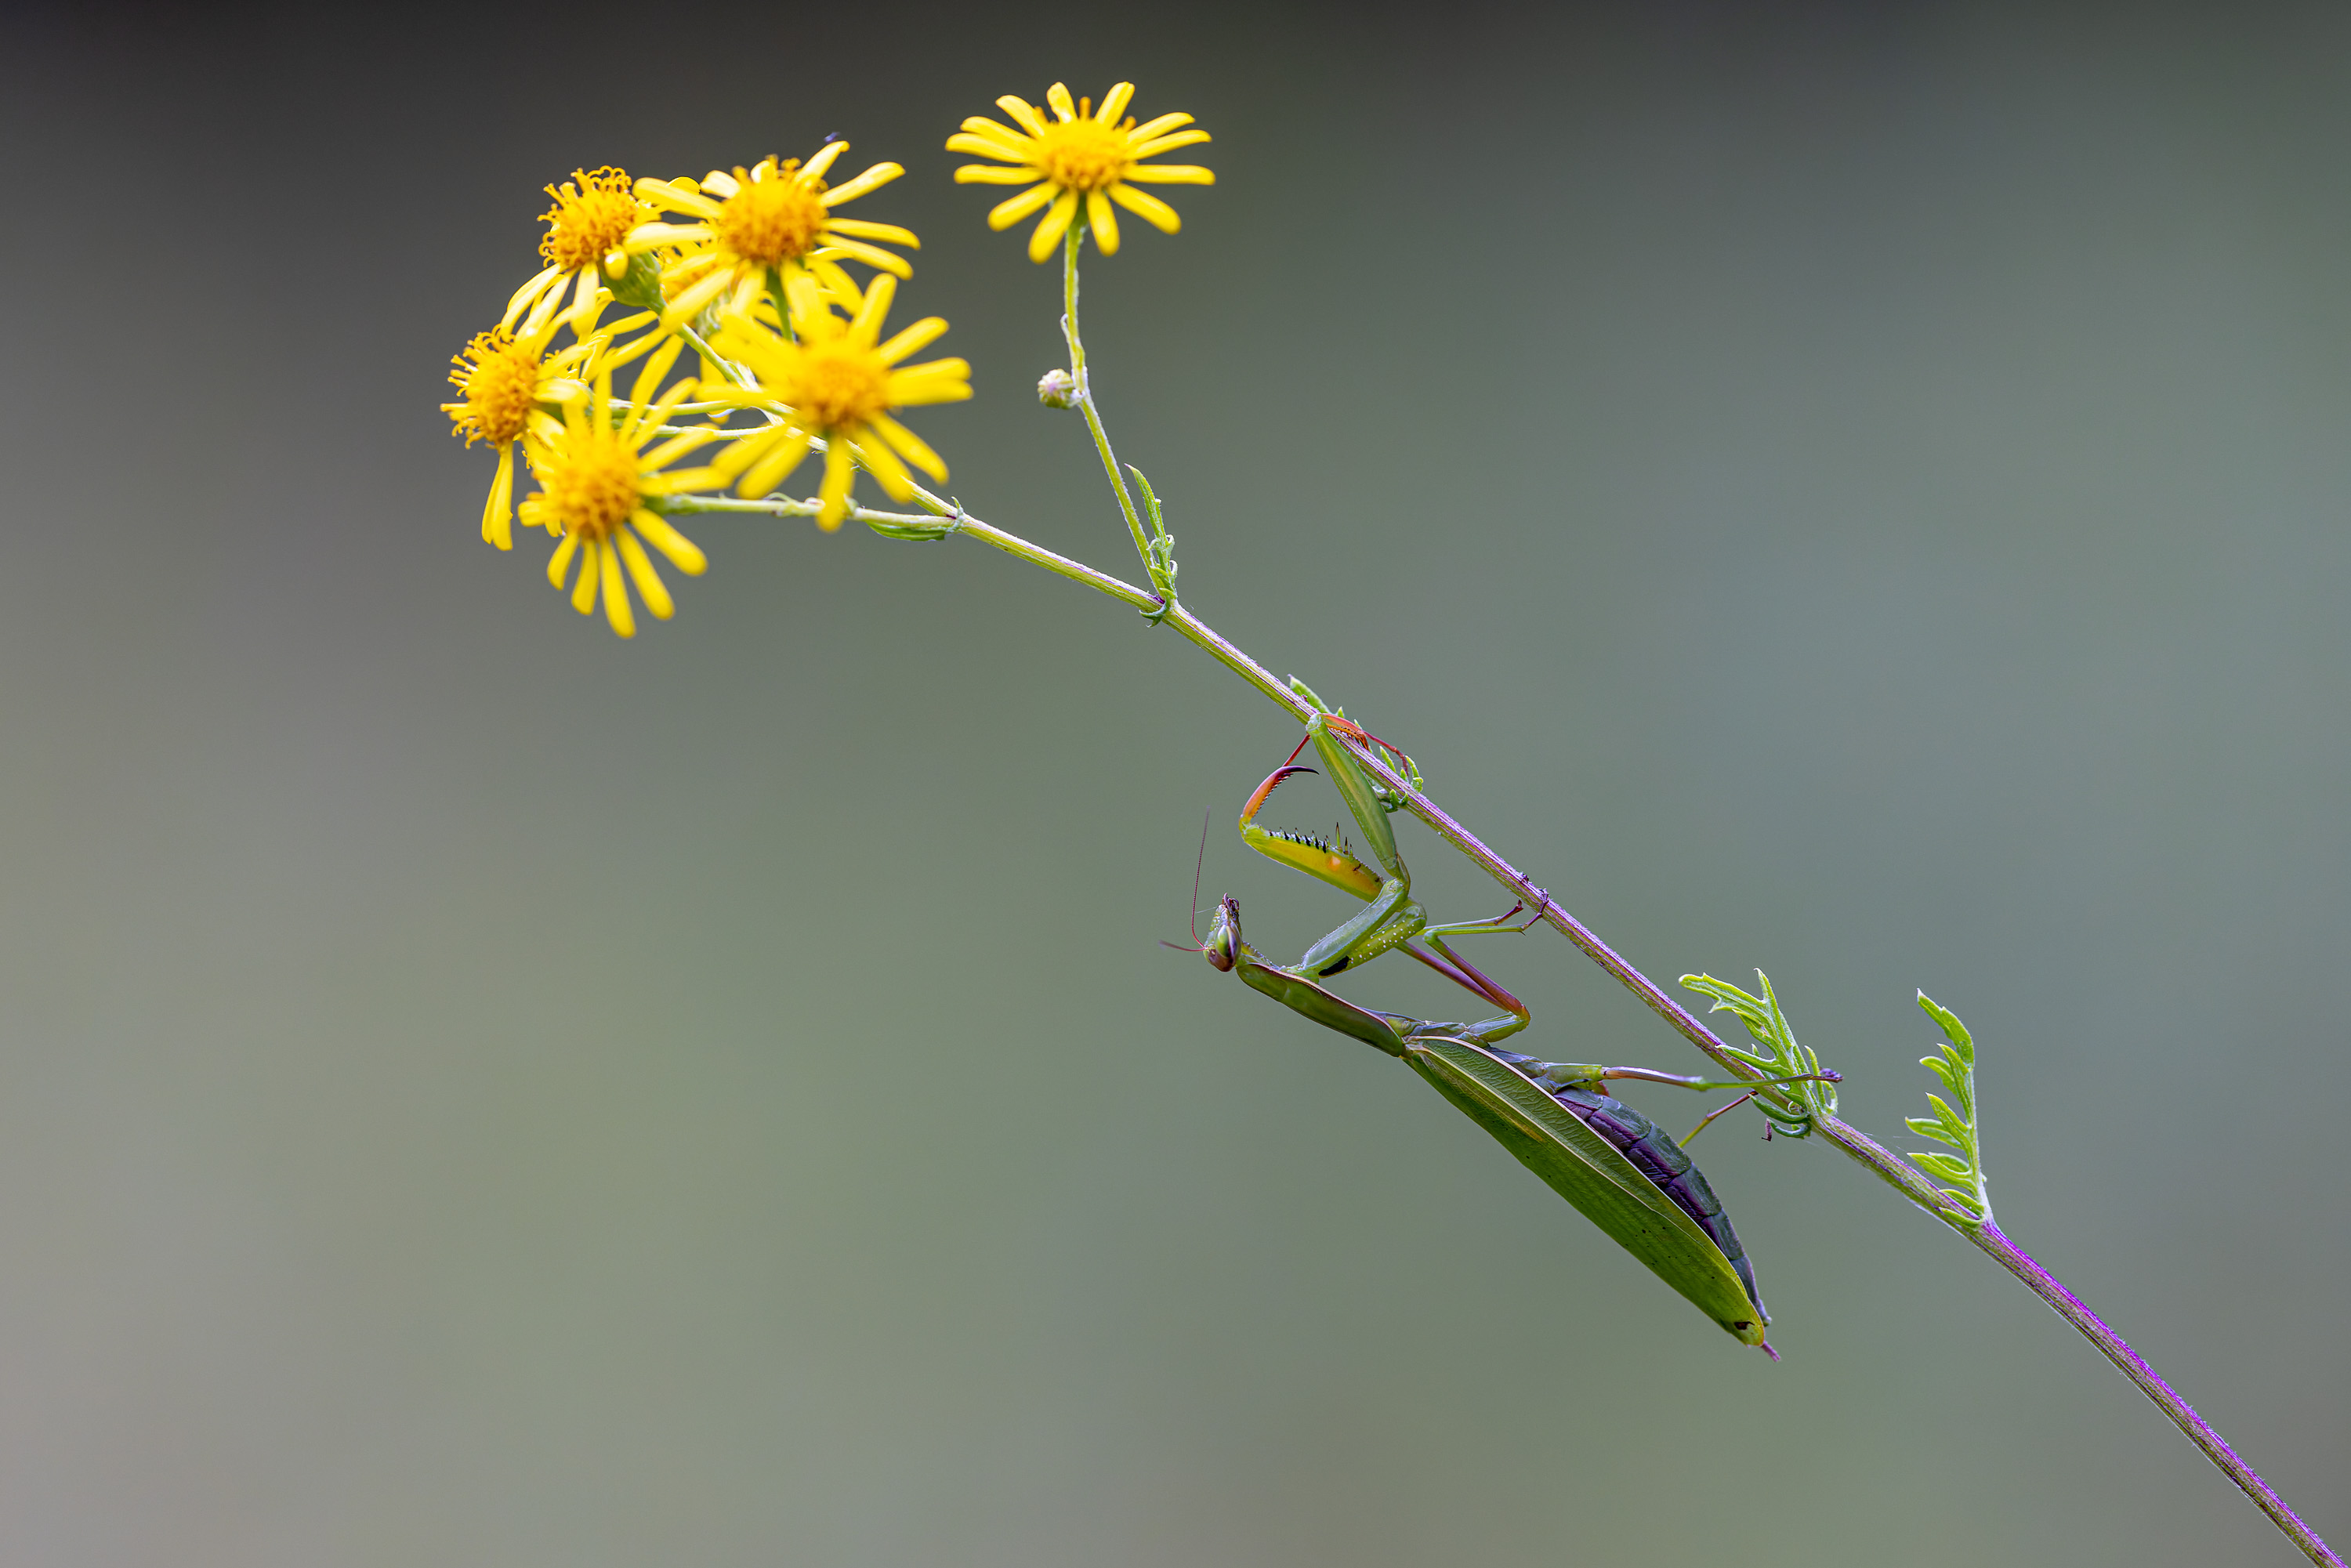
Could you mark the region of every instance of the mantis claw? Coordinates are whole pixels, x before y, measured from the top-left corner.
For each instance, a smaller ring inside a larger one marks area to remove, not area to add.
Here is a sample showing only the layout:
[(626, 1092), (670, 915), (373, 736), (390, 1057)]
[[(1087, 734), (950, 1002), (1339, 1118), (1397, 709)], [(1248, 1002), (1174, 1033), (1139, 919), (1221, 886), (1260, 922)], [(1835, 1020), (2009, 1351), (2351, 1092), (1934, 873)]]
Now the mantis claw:
[(1245, 823), (1250, 822), (1276, 787), (1285, 779), (1294, 774), (1314, 774), (1316, 769), (1301, 765), (1295, 766), (1286, 763), (1268, 777), (1249, 798), (1243, 809), (1240, 821)]

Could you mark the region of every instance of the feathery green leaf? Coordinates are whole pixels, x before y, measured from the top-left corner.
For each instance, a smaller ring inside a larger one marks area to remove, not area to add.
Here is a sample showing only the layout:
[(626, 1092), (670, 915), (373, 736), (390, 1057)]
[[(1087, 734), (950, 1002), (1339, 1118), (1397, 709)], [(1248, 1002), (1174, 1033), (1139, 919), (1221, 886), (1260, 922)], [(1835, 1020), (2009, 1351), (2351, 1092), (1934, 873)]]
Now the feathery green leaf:
[[(1780, 1008), (1767, 975), (1758, 969), (1761, 997), (1707, 975), (1685, 975), (1679, 981), (1683, 987), (1715, 998), (1710, 1011), (1730, 1010), (1740, 1019), (1760, 1051), (1725, 1042), (1730, 1053), (1774, 1076), (1795, 1076), (1821, 1071), (1817, 1057), (1795, 1040)], [(1809, 1134), (1815, 1116), (1834, 1113), (1838, 1103), (1833, 1083), (1808, 1082), (1758, 1089), (1756, 1102), (1778, 1134), (1799, 1138)]]
[(1944, 1217), (1965, 1228), (1991, 1221), (1991, 1213), (1980, 1155), (1977, 1123), (1974, 1072), (1975, 1056), (1971, 1037), (1959, 1019), (1921, 992), (1917, 1002), (1948, 1038), (1938, 1055), (1921, 1059), (1921, 1064), (1936, 1074), (1950, 1093), (1949, 1101), (1931, 1092), (1928, 1095), (1933, 1116), (1905, 1118), (1912, 1132), (1959, 1151), (1956, 1155), (1923, 1150), (1908, 1156), (1924, 1171), (1953, 1185), (1939, 1189), (1956, 1212)]

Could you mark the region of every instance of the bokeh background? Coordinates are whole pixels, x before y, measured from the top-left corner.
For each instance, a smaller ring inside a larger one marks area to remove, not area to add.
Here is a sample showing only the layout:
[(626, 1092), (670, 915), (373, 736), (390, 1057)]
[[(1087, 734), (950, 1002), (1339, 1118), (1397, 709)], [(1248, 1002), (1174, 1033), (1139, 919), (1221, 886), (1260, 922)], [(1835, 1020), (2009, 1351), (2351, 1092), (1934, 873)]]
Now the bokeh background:
[[(907, 309), (946, 314), (982, 395), (920, 420), (979, 515), (1132, 575), (1081, 427), (1029, 392), (1058, 357), (1056, 278), (990, 233), (940, 141), (1000, 92), (1139, 82), (1138, 112), (1196, 112), (1220, 182), (1086, 275), (1089, 338), (1113, 434), (1169, 500), (1187, 601), (1277, 670), (1294, 670), (1422, 758), (1434, 794), (1654, 975), (1769, 973), (1860, 1124), (1896, 1143), (1928, 1087), (1922, 986), (1974, 1027), (2000, 1216), (2173, 1379), (2323, 1532), (2351, 1539), (2344, 1140), (2351, 470), (2351, 21), (2336, 7), (938, 8), (583, 5), (369, 13), (12, 8), (0, 33), (0, 140), (17, 172), (0, 423), (9, 518), (0, 606), (0, 1562), (47, 1564), (676, 1564), (2172, 1563), (2292, 1561), (2290, 1549), (2089, 1349), (2009, 1279), (1828, 1151), (1724, 1122), (1698, 1146), (1760, 1265), (1785, 1363), (1739, 1351), (1400, 1070), (1176, 956), (1204, 809), (1207, 894), (1242, 894), (1261, 944), (1289, 953), (1341, 916), (1332, 895), (1245, 854), (1224, 824), (1296, 729), (1167, 632), (980, 548), (716, 521), (677, 618), (625, 646), (475, 533), (490, 459), (446, 435), (445, 361), (533, 268), (540, 186), (583, 164), (674, 173), (809, 151), (833, 131), (910, 174), (857, 210), (924, 235)], [(1691, 1071), (1699, 1060), (1561, 941), (1544, 933), (1480, 950), (1538, 1009), (1537, 1050)], [(1495, 891), (1409, 825), (1404, 845), (1435, 910), (1485, 914)], [(1396, 1008), (1451, 1006), (1425, 977), (1382, 967), (1353, 992)], [(1338, 810), (1311, 781), (1276, 816), (1312, 826)], [(1661, 1089), (1635, 1097), (1677, 1127), (1701, 1107)]]

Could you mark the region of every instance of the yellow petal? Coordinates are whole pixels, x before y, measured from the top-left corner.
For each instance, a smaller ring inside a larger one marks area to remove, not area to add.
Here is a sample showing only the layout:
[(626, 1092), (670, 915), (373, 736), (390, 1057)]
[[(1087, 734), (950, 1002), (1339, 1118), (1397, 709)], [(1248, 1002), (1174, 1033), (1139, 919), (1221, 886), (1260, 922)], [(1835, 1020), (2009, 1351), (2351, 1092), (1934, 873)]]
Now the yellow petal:
[(1075, 104), (1065, 84), (1056, 82), (1048, 91), (1047, 99), (1061, 121), (1065, 123), (1074, 121), (1078, 117)]
[(805, 162), (800, 172), (803, 178), (822, 178), (836, 160), (849, 150), (850, 144), (844, 141), (833, 141), (826, 144)]
[(848, 498), (853, 476), (847, 442), (836, 439), (831, 443), (826, 455), (826, 470), (820, 495), (820, 507), (817, 521), (827, 532), (840, 528), (849, 506)]
[(514, 476), (514, 444), (510, 442), (500, 446), (498, 464), (482, 518), (482, 538), (502, 551), (511, 549), (511, 502)]
[(1039, 110), (1023, 99), (1012, 95), (1004, 95), (995, 100), (1018, 124), (1033, 137), (1041, 136), (1046, 130), (1046, 123)]
[(608, 538), (601, 543), (598, 552), (606, 612), (612, 630), (622, 638), (632, 638), (635, 631), (633, 615), (614, 544)]
[(605, 354), (600, 361), (600, 370), (610, 371), (622, 368), (662, 342), (664, 337), (664, 331), (657, 330), (643, 334), (626, 344)]
[(1176, 233), (1180, 226), (1180, 217), (1171, 206), (1153, 195), (1120, 181), (1109, 187), (1108, 193), (1111, 199), (1144, 218), (1165, 233)]
[(714, 269), (678, 294), (664, 310), (664, 324), (669, 328), (691, 319), (728, 287), (732, 280), (729, 273), (722, 269)]
[(976, 132), (970, 130), (954, 134), (944, 144), (945, 150), (965, 152), (1017, 163), (1027, 162), (1038, 145), (1033, 138), (1016, 138), (1016, 133), (998, 129), (989, 132)]
[(1105, 97), (1093, 117), (1098, 122), (1106, 125), (1115, 125), (1133, 96), (1134, 90), (1133, 83), (1122, 82), (1115, 85)]
[(1193, 122), (1194, 117), (1188, 113), (1176, 112), (1162, 115), (1134, 129), (1128, 135), (1134, 141), (1146, 141)]
[[(777, 424), (750, 432), (730, 442), (725, 449), (714, 456), (710, 466), (724, 478), (731, 479), (751, 466), (760, 456), (789, 434), (790, 426)], [(741, 491), (747, 497), (754, 493), (747, 487)]]
[(888, 385), (888, 397), (893, 407), (909, 407), (967, 400), (972, 396), (967, 362), (957, 358), (935, 361), (892, 373)]
[(1103, 192), (1098, 190), (1087, 193), (1086, 202), (1088, 221), (1102, 254), (1106, 256), (1116, 255), (1119, 245), (1119, 234), (1115, 217), (1109, 201)]
[(874, 267), (881, 271), (903, 277), (911, 277), (911, 266), (902, 256), (860, 241), (827, 234), (828, 249)]
[[(707, 223), (685, 225), (646, 223), (631, 229), (623, 248), (634, 250), (648, 250), (669, 245), (695, 245), (708, 242), (715, 233)], [(716, 204), (705, 204), (711, 207), (710, 216), (715, 216), (717, 210)]]
[(960, 131), (985, 138), (992, 138), (1004, 142), (1016, 145), (1026, 140), (1032, 140), (1020, 131), (983, 116), (970, 116), (961, 121)]
[(500, 322), (502, 328), (511, 329), (514, 322), (526, 308), (539, 298), (549, 286), (561, 275), (561, 268), (549, 266), (521, 287), (511, 298)]
[(962, 183), (1027, 184), (1043, 178), (1041, 171), (1028, 167), (1001, 167), (993, 165), (967, 164), (957, 167), (954, 176), (955, 183)]
[(567, 571), (579, 542), (576, 536), (565, 535), (552, 555), (548, 567), (548, 576), (550, 585), (560, 590), (563, 586)]
[(648, 611), (657, 619), (668, 620), (674, 612), (674, 601), (634, 533), (625, 528), (617, 535), (617, 542), (632, 580)]
[(745, 476), (738, 487), (738, 493), (748, 498), (757, 498), (773, 493), (807, 456), (811, 439), (804, 433), (788, 428), (780, 442), (772, 443), (767, 455)]
[(853, 200), (876, 189), (903, 174), (903, 167), (895, 162), (883, 162), (872, 166), (854, 178), (827, 191), (820, 199), (827, 208)]
[(991, 229), (1000, 231), (1050, 204), (1059, 193), (1058, 188), (1050, 184), (1038, 184), (999, 204), (988, 214), (987, 222)]
[(870, 436), (857, 443), (856, 455), (893, 498), (904, 502), (913, 497), (912, 479), (896, 455), (880, 439)]
[(632, 422), (640, 423), (647, 423), (646, 412), (642, 406), (667, 375), (685, 346), (684, 337), (673, 335), (645, 362), (632, 388), (629, 401), (641, 406), (632, 415)]
[(921, 468), (936, 481), (944, 482), (949, 475), (946, 465), (931, 448), (904, 425), (886, 415), (876, 415), (869, 425), (906, 459)]
[(707, 466), (675, 470), (642, 477), (639, 482), (640, 495), (649, 497), (673, 495), (716, 487), (723, 483), (723, 476)]
[(1139, 164), (1129, 169), (1123, 178), (1138, 182), (1213, 184), (1216, 178), (1212, 171), (1201, 166)]
[(1137, 139), (1126, 154), (1132, 159), (1145, 159), (1183, 147), (1207, 142), (1212, 139), (1207, 131), (1196, 130), (1186, 130), (1176, 133), (1149, 139)]
[(565, 290), (563, 286), (568, 275), (559, 277), (538, 296), (521, 323), (514, 328), (514, 335), (520, 340), (528, 340), (545, 329), (555, 318), (563, 301)]
[(695, 545), (675, 530), (666, 519), (649, 510), (639, 510), (630, 520), (641, 535), (681, 571), (689, 576), (698, 576), (706, 570), (706, 557)]
[(576, 611), (584, 615), (590, 612), (593, 605), (598, 580), (598, 554), (591, 544), (580, 551), (580, 570), (571, 596), (571, 602)]
[(851, 331), (871, 345), (878, 337), (879, 329), (894, 298), (897, 278), (886, 273), (876, 277), (867, 289), (857, 314), (851, 323)]
[(1033, 232), (1028, 249), (1029, 259), (1040, 264), (1049, 258), (1052, 251), (1069, 227), (1077, 211), (1079, 196), (1076, 191), (1062, 191)]
[(663, 467), (688, 452), (697, 449), (716, 437), (718, 434), (715, 429), (692, 429), (677, 434), (642, 456), (643, 466), (648, 470)]
[(573, 302), (569, 314), (576, 330), (585, 331), (592, 329), (580, 326), (581, 321), (591, 319), (595, 297), (601, 287), (595, 267), (581, 267), (578, 273)]
[(920, 248), (920, 240), (914, 232), (901, 226), (868, 221), (829, 216), (824, 226), (826, 234), (842, 234), (862, 238)]
[(943, 318), (933, 317), (924, 319), (905, 328), (877, 347), (876, 353), (885, 363), (893, 364), (933, 342), (948, 329), (948, 324)]
[(824, 290), (836, 296), (846, 308), (853, 311), (862, 293), (848, 274), (831, 259), (819, 253), (810, 256), (806, 265)]

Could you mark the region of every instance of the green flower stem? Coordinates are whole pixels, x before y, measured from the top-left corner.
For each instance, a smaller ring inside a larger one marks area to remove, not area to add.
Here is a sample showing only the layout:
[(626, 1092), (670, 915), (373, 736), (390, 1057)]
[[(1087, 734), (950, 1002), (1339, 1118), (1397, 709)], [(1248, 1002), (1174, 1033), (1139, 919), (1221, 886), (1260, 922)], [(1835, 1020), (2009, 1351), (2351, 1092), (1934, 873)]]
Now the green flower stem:
[(716, 365), (737, 385), (747, 388), (755, 384), (748, 373), (722, 356), (688, 325), (681, 325), (678, 331), (696, 350), (712, 363)]
[[(1991, 1223), (1981, 1223), (1948, 1202), (1935, 1184), (1902, 1156), (1832, 1114), (1814, 1116), (1816, 1134), (1924, 1211), (1951, 1227), (2041, 1297), (2105, 1355), (2314, 1563), (2333, 1568), (2347, 1566), (2139, 1355), (2058, 1281)], [(1733, 1053), (1713, 1032), (1520, 873), (1368, 749), (1346, 739), (1358, 760), (1418, 819), (1522, 901), (1539, 908), (1543, 918), (1732, 1077), (1751, 1081), (1762, 1077), (1761, 1070)], [(955, 530), (1139, 608), (1156, 608), (1159, 601), (1144, 590), (1042, 549), (980, 520), (917, 486), (917, 497), (935, 517), (955, 518)], [(1315, 716), (1316, 708), (1182, 604), (1172, 607), (1165, 622), (1303, 724)], [(771, 503), (733, 503), (711, 509), (782, 509)], [(796, 515), (815, 510), (814, 503), (783, 503)], [(923, 521), (904, 514), (871, 514), (882, 520)]]
[[(700, 402), (688, 401), (675, 405), (671, 410), (672, 413), (724, 413), (740, 412), (746, 405), (737, 401), (720, 401)], [(653, 405), (616, 397), (611, 401), (611, 406), (614, 411), (630, 412)]]
[[(1077, 258), (1085, 226), (1081, 217), (1071, 222), (1064, 242), (1065, 311), (1062, 319), (1075, 392), (1145, 571), (1149, 571), (1153, 556), (1139, 516), (1108, 439), (1091, 392), (1090, 378), (1079, 327), (1079, 274)], [(1157, 611), (1161, 601), (1155, 596), (1145, 607)]]

